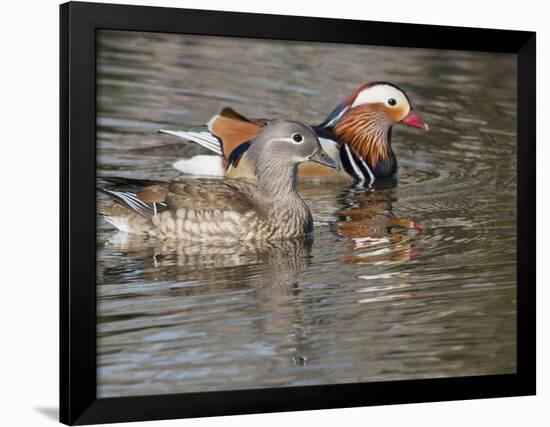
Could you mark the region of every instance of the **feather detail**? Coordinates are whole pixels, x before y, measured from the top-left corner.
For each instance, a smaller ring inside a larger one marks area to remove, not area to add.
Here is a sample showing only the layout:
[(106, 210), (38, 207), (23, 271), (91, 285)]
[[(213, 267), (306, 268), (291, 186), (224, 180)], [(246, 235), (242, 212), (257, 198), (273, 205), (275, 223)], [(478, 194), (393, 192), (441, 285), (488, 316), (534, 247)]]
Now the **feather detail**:
[(229, 160), (234, 150), (242, 144), (254, 139), (257, 134), (260, 130), (262, 126), (247, 119), (230, 108), (224, 108), (220, 113), (212, 118), (207, 125), (210, 132), (220, 140), (224, 158)]
[(323, 128), (330, 129), (334, 127), (334, 126), (340, 119), (350, 107), (349, 105), (344, 102), (342, 102), (335, 108), (319, 126)]
[(102, 188), (101, 191), (113, 198), (118, 203), (141, 216), (145, 218), (149, 218), (161, 211), (166, 209), (166, 204), (163, 202), (155, 203), (157, 202), (145, 202), (139, 198), (139, 195), (135, 193), (127, 191), (120, 191), (113, 188)]
[(228, 166), (237, 167), (239, 162), (241, 158), (248, 149), (250, 146), (250, 142), (248, 141), (246, 142), (241, 144), (234, 149), (228, 159)]
[(332, 129), (343, 116), (352, 106), (357, 97), (362, 91), (379, 84), (383, 84), (386, 82), (381, 82), (375, 81), (363, 85), (358, 88), (344, 99), (329, 115), (319, 126), (323, 128)]
[(391, 157), (391, 148), (389, 139), (391, 126), (389, 124), (382, 107), (374, 104), (349, 109), (342, 117), (334, 127), (334, 133), (341, 142), (349, 145), (352, 150), (360, 157), (368, 162), (371, 167), (375, 167), (380, 161), (389, 162)]
[[(240, 114), (231, 108), (225, 107), (219, 113), (212, 117), (206, 125), (200, 126), (191, 126), (176, 130), (161, 130), (158, 132), (175, 136), (195, 143), (229, 160), (234, 150), (244, 143), (253, 139), (266, 122), (259, 120), (250, 120)], [(185, 164), (186, 169), (189, 164)]]
[(206, 126), (202, 128), (193, 127), (188, 129), (176, 130), (162, 130), (158, 131), (161, 133), (172, 135), (195, 143), (202, 146), (207, 149), (219, 155), (222, 155), (222, 144), (220, 140), (209, 131)]

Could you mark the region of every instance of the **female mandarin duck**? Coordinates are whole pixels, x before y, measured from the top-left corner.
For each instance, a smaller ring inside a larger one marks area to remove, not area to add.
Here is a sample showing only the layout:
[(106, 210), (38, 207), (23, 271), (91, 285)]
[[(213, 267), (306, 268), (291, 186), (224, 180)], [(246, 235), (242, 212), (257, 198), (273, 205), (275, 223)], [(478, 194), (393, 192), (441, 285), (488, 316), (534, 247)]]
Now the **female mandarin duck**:
[(137, 185), (135, 181), (122, 182), (101, 190), (116, 201), (100, 211), (106, 220), (122, 231), (165, 238), (176, 238), (194, 241), (261, 241), (299, 237), (312, 231), (312, 215), (296, 190), (296, 177), (298, 164), (310, 160), (331, 167), (338, 167), (323, 150), (313, 129), (298, 122), (288, 121), (276, 121), (260, 129), (247, 151), (247, 161), (257, 181), (241, 180), (198, 179), (146, 185)]
[[(313, 127), (319, 138), (323, 148), (340, 168), (336, 170), (309, 163), (300, 166), (298, 177), (302, 180), (341, 180), (372, 184), (376, 178), (395, 176), (397, 169), (396, 157), (391, 147), (391, 130), (396, 123), (403, 123), (413, 127), (428, 129), (428, 125), (414, 112), (410, 101), (405, 92), (393, 84), (385, 82), (372, 82), (362, 86), (341, 102), (321, 124)], [(224, 108), (221, 112), (213, 117), (206, 125), (190, 127), (178, 131), (162, 130), (160, 132), (177, 136), (196, 143), (216, 153), (219, 156), (196, 156), (190, 159), (183, 159), (174, 164), (175, 168), (187, 174), (249, 178), (253, 178), (253, 169), (248, 160), (250, 141), (268, 121), (262, 120), (249, 120), (230, 108)]]

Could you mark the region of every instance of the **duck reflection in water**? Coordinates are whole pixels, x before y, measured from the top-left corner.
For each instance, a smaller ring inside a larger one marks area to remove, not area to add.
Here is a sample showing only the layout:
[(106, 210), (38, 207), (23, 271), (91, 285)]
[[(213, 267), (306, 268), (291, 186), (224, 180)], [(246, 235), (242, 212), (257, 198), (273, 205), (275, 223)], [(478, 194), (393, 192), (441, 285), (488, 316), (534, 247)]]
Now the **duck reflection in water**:
[[(250, 337), (250, 341), (275, 336), (282, 330), (288, 331), (289, 341), (288, 353), (278, 361), (279, 369), (285, 370), (293, 366), (298, 369), (312, 359), (308, 356), (297, 325), (303, 324), (303, 303), (301, 299), (300, 274), (310, 266), (312, 239), (292, 239), (269, 242), (230, 244), (218, 244), (181, 241), (175, 239), (159, 240), (117, 231), (99, 249), (115, 254), (108, 263), (104, 262), (104, 271), (98, 276), (112, 279), (115, 284), (124, 279), (117, 274), (120, 257), (139, 266), (138, 277), (133, 278), (138, 282), (178, 282), (170, 290), (172, 310), (176, 310), (180, 303), (183, 311), (187, 310), (185, 300), (190, 297), (209, 295), (213, 297), (227, 295), (235, 291), (252, 292), (254, 305), (247, 309), (255, 319), (242, 327)], [(238, 304), (234, 306), (229, 304), (227, 310), (243, 310)], [(159, 286), (159, 294), (166, 292), (163, 286)], [(288, 372), (290, 382), (293, 374)], [(195, 307), (199, 316), (200, 307)]]
[[(173, 239), (160, 240), (118, 231), (106, 241), (105, 246), (109, 251), (117, 250), (126, 260), (134, 260), (144, 266), (141, 270), (142, 280), (149, 281), (174, 280), (178, 281), (199, 280), (207, 280), (215, 285), (216, 281), (226, 283), (233, 278), (237, 283), (246, 275), (262, 271), (257, 280), (263, 283), (280, 286), (291, 286), (296, 284), (299, 272), (308, 265), (312, 239), (293, 239), (268, 242), (244, 242), (229, 244), (222, 242), (192, 242)], [(117, 269), (117, 259), (113, 258), (112, 268)], [(197, 287), (204, 289), (209, 285)]]
[(361, 264), (384, 262), (401, 262), (410, 260), (420, 255), (420, 249), (414, 246), (415, 237), (422, 233), (422, 229), (418, 222), (411, 218), (395, 216), (392, 211), (392, 188), (388, 188), (386, 182), (386, 188), (381, 185), (377, 188), (365, 190), (361, 189), (353, 189), (344, 196), (344, 204), (350, 206), (340, 211), (339, 216), (344, 219), (336, 225), (336, 231), (347, 242), (343, 261), (346, 263)]

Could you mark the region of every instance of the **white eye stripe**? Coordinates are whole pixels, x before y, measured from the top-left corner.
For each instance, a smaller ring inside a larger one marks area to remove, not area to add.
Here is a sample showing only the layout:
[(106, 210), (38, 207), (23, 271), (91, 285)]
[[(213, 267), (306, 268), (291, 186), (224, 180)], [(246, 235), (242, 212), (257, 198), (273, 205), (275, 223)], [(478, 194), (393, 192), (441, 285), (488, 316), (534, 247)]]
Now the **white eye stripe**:
[(405, 95), (401, 91), (394, 87), (386, 84), (381, 84), (366, 89), (360, 92), (355, 99), (351, 108), (366, 104), (375, 103), (382, 103), (387, 105), (391, 105), (389, 102), (390, 98), (395, 100), (395, 105), (409, 105)]

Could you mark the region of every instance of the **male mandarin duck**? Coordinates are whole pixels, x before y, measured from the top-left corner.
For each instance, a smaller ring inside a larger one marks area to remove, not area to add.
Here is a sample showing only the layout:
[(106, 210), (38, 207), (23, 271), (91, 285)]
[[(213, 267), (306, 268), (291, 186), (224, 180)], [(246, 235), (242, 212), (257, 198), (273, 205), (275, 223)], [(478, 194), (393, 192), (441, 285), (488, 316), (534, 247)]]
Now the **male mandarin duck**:
[[(371, 82), (360, 87), (337, 106), (321, 124), (313, 127), (320, 140), (322, 147), (339, 166), (339, 170), (330, 169), (317, 164), (307, 163), (300, 165), (298, 177), (302, 180), (340, 180), (371, 184), (377, 178), (390, 177), (395, 175), (397, 170), (397, 159), (391, 147), (391, 130), (395, 124), (400, 123), (427, 130), (428, 126), (415, 112), (406, 93), (394, 84), (386, 82)], [(226, 107), (205, 125), (189, 127), (177, 131), (161, 130), (160, 132), (177, 136), (196, 143), (214, 152), (218, 156), (207, 156), (201, 155), (178, 161), (174, 164), (175, 168), (184, 173), (194, 175), (225, 176), (231, 178), (253, 178), (253, 168), (248, 160), (249, 141), (269, 122), (265, 120), (251, 120)]]
[(115, 201), (99, 210), (105, 219), (120, 230), (130, 233), (141, 234), (163, 238), (175, 238), (193, 241), (217, 241), (246, 242), (293, 238), (308, 234), (312, 231), (312, 216), (307, 206), (296, 191), (296, 177), (298, 164), (309, 160), (331, 167), (337, 168), (336, 163), (324, 152), (313, 129), (306, 125), (292, 121), (274, 121), (255, 134), (247, 151), (247, 161), (258, 181), (234, 179), (223, 180), (215, 179), (196, 179), (145, 185), (132, 181), (118, 180), (117, 184), (101, 190)]

